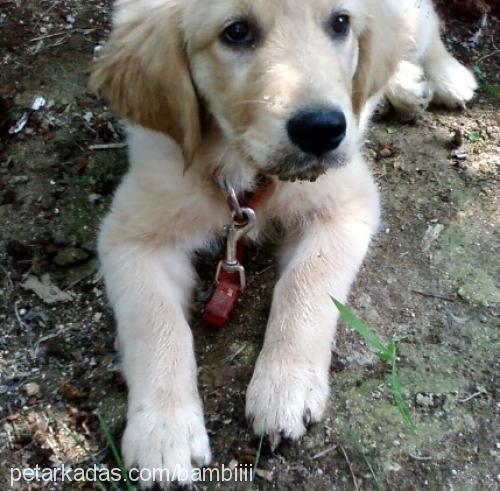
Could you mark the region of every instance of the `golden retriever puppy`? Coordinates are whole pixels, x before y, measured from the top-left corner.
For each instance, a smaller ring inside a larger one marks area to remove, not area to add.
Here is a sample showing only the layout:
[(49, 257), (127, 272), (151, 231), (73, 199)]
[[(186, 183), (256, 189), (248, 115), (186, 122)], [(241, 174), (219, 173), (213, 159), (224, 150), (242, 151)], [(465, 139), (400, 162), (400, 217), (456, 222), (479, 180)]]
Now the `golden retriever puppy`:
[(130, 169), (119, 188), (100, 232), (99, 249), (108, 295), (117, 317), (119, 346), (129, 390), (128, 423), (121, 443), (126, 466), (164, 470), (163, 479), (189, 481), (193, 466), (209, 464), (211, 455), (196, 378), (197, 370), (187, 312), (195, 276), (190, 259), (194, 251), (209, 247), (232, 219), (225, 197), (214, 181), (215, 172), (239, 193), (253, 189), (260, 174), (277, 180), (275, 188), (257, 207), (257, 223), (252, 236), (256, 241), (269, 224), (279, 222), (286, 233), (279, 256), (280, 276), (274, 291), (264, 344), (247, 392), (246, 412), (256, 434), (267, 434), (274, 446), (283, 437), (299, 439), (309, 423), (321, 421), (329, 396), (329, 368), (337, 315), (330, 294), (344, 302), (379, 221), (378, 191), (359, 149), (363, 138), (361, 127), (389, 84), (388, 95), (396, 106), (412, 110), (426, 106), (431, 98), (450, 106), (461, 105), (471, 98), (476, 84), (468, 71), (447, 53), (439, 37), (437, 17), (429, 0), (117, 0), (113, 32), (92, 76), (92, 83), (128, 122)]

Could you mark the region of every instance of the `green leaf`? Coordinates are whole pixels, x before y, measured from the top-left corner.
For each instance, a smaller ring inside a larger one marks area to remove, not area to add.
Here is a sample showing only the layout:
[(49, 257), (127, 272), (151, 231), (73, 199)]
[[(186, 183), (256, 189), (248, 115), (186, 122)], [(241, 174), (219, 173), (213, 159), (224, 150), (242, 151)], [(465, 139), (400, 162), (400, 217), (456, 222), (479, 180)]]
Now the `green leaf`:
[(468, 140), (472, 142), (478, 142), (481, 140), (481, 136), (479, 132), (475, 131), (468, 133)]

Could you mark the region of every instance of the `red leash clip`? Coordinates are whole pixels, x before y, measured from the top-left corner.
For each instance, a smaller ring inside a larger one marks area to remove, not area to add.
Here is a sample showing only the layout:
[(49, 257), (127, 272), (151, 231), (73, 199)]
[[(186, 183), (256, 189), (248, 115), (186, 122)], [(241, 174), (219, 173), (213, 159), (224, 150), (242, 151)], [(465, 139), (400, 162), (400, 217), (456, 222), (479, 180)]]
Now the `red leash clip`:
[(249, 208), (241, 208), (240, 213), (244, 221), (237, 219), (237, 213), (233, 212), (233, 224), (225, 227), (226, 235), (226, 251), (225, 258), (219, 262), (217, 268), (213, 295), (205, 307), (203, 315), (203, 321), (212, 326), (218, 328), (222, 328), (226, 326), (229, 321), (229, 318), (242, 291), (246, 286), (246, 280), (245, 269), (242, 264), (244, 253), (244, 245), (241, 241), (255, 225), (256, 221), (256, 216), (254, 211)]
[(233, 221), (231, 225), (225, 227), (226, 235), (226, 251), (225, 258), (218, 263), (214, 287), (212, 295), (205, 307), (202, 320), (207, 324), (219, 329), (224, 327), (228, 324), (230, 316), (240, 295), (246, 284), (246, 277), (243, 263), (245, 252), (245, 237), (256, 224), (256, 215), (253, 209), (257, 206), (264, 197), (275, 185), (274, 181), (268, 177), (259, 181), (255, 192), (246, 194), (241, 201), (242, 206), (235, 191), (228, 183), (219, 181), (215, 173), (214, 178), (219, 184), (225, 195), (232, 214)]

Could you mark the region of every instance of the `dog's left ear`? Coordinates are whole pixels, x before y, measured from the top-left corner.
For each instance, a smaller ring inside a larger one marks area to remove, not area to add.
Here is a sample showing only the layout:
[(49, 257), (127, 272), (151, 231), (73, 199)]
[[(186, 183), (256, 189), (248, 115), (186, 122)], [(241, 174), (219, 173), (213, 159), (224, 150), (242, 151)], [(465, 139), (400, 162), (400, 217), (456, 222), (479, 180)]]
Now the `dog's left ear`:
[(118, 113), (131, 122), (163, 133), (173, 138), (182, 148), (187, 166), (191, 162), (201, 139), (199, 108), (196, 92), (192, 82), (179, 25), (178, 7), (173, 6), (171, 2), (164, 2), (162, 6), (151, 9), (146, 2), (136, 1), (134, 2), (117, 2), (113, 32), (102, 54), (96, 62), (90, 81), (91, 88), (101, 93)]
[(359, 39), (359, 58), (358, 65), (353, 82), (353, 108), (356, 115), (360, 116), (368, 100), (382, 91), (395, 71), (403, 55), (409, 47), (408, 34), (409, 30), (405, 28), (405, 20), (402, 16), (402, 8), (398, 6), (399, 0), (372, 0), (367, 2), (370, 6), (370, 16)]

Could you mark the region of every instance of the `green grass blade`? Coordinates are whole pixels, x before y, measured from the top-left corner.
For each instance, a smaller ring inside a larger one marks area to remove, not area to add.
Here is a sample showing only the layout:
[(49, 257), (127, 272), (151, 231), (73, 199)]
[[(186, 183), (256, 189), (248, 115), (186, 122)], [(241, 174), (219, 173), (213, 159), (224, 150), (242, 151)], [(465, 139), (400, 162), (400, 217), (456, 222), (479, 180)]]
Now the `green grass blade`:
[(248, 486), (248, 491), (255, 489), (255, 485), (256, 473), (260, 460), (261, 456), (262, 448), (265, 436), (266, 435), (262, 434), (260, 440), (252, 472), (252, 477), (250, 486)]
[(125, 481), (127, 490), (130, 491), (135, 491), (135, 487), (129, 481), (125, 467), (119, 452), (110, 431), (109, 427), (104, 419), (97, 413), (101, 433), (104, 437), (107, 444), (112, 453), (113, 457), (120, 469), (123, 477)]
[(350, 428), (345, 424), (341, 422), (341, 428), (344, 435), (347, 439), (361, 456), (363, 460), (368, 468), (373, 479), (377, 491), (383, 491), (383, 487), (381, 482), (371, 463), (371, 462), (363, 446), (356, 436), (355, 436)]
[(121, 491), (119, 487), (114, 481), (110, 481), (112, 487), (112, 491)]
[(372, 331), (343, 304), (332, 297), (333, 301), (346, 323), (363, 337), (367, 342), (377, 353), (381, 359), (391, 364), (391, 372), (390, 387), (394, 401), (400, 413), (404, 424), (411, 429), (416, 429), (416, 426), (411, 416), (411, 413), (403, 397), (399, 377), (397, 366), (397, 357), (396, 342), (394, 339), (387, 348), (378, 336)]
[(376, 473), (363, 447), (357, 442), (356, 442), (359, 447), (358, 450), (360, 453), (372, 476), (377, 491), (382, 491), (383, 487), (381, 482)]
[(339, 311), (341, 316), (348, 325), (359, 333), (366, 341), (377, 353), (382, 358), (387, 361), (391, 361), (391, 360), (388, 350), (380, 338), (372, 331), (356, 316), (345, 306), (339, 301), (332, 297), (332, 300)]
[(107, 489), (101, 481), (96, 481), (96, 485), (99, 489), (99, 491), (107, 491)]
[(413, 430), (416, 430), (416, 425), (413, 420), (409, 408), (404, 399), (402, 393), (398, 371), (396, 361), (396, 347), (393, 342), (391, 345), (394, 355), (391, 372), (391, 389), (395, 403), (398, 408), (401, 415), (403, 421), (407, 427)]

